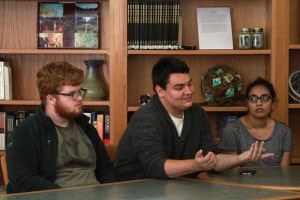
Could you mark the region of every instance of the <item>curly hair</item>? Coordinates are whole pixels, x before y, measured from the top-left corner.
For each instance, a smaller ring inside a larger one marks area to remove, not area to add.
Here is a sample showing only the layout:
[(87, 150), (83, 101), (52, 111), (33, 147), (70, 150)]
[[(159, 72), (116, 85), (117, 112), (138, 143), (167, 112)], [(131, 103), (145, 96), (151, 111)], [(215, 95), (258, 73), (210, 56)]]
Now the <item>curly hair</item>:
[(42, 104), (45, 104), (46, 100), (46, 96), (49, 94), (54, 94), (59, 91), (62, 86), (67, 85), (80, 85), (84, 80), (84, 74), (83, 70), (79, 69), (64, 61), (60, 61), (62, 62), (52, 62), (44, 66), (37, 72), (36, 77), (37, 78), (36, 82), (39, 93), (39, 96)]
[(276, 93), (273, 84), (268, 81), (260, 77), (257, 78), (257, 79), (250, 83), (246, 90), (246, 98), (248, 97), (251, 90), (256, 86), (263, 86), (269, 91), (273, 101), (277, 101), (276, 97)]

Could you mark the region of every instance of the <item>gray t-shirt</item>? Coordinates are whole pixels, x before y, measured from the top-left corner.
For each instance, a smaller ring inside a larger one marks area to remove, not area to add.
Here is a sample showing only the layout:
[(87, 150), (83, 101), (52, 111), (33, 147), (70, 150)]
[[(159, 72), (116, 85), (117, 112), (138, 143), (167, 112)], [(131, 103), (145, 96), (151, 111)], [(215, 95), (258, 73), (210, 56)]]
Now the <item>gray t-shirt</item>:
[(67, 187), (83, 185), (95, 184), (99, 183), (96, 178), (95, 174), (96, 160), (96, 154), (93, 145), (81, 128), (81, 127), (74, 122), (72, 122), (67, 128), (56, 126), (55, 127), (58, 134), (58, 144), (57, 167), (57, 177), (55, 183), (63, 187)]
[[(282, 158), (284, 152), (292, 152), (292, 141), (290, 128), (284, 124), (279, 122), (275, 121), (275, 125), (273, 131), (271, 135), (265, 142), (264, 147), (267, 153), (274, 153), (274, 156), (270, 156), (270, 157), (253, 162), (242, 165), (244, 166), (279, 166), (281, 162)], [(251, 144), (258, 140), (250, 134), (246, 127), (242, 123), (239, 119), (234, 121), (227, 124), (224, 128), (222, 132), (219, 148), (224, 151), (231, 151), (240, 154), (250, 149)]]

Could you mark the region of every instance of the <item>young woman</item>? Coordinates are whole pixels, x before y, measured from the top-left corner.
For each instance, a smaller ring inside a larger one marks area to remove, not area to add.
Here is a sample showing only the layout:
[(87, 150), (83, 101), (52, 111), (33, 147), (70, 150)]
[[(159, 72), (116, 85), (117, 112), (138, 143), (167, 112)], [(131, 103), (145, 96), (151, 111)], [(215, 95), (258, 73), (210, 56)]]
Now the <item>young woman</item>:
[(232, 154), (240, 154), (248, 150), (251, 144), (255, 141), (264, 142), (264, 148), (267, 153), (272, 153), (275, 155), (253, 162), (244, 164), (243, 166), (288, 166), (290, 163), (290, 157), (292, 146), (291, 132), (288, 126), (271, 118), (271, 113), (276, 102), (276, 94), (272, 84), (266, 80), (258, 78), (249, 85), (246, 91), (246, 104), (248, 108), (248, 114), (226, 125), (223, 130), (219, 147), (224, 152)]

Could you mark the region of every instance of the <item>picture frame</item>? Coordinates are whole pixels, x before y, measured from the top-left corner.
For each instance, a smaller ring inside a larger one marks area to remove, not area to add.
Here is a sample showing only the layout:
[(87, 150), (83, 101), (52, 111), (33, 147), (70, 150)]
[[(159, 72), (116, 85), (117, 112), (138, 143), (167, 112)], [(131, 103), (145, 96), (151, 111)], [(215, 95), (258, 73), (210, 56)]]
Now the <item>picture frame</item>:
[(100, 37), (99, 32), (99, 8), (100, 4), (96, 2), (78, 2), (38, 2), (38, 19), (37, 28), (38, 48), (48, 49), (52, 48), (73, 49), (100, 49), (99, 40)]
[(231, 18), (230, 7), (197, 7), (197, 21), (199, 49), (233, 49), (232, 27), (231, 22)]

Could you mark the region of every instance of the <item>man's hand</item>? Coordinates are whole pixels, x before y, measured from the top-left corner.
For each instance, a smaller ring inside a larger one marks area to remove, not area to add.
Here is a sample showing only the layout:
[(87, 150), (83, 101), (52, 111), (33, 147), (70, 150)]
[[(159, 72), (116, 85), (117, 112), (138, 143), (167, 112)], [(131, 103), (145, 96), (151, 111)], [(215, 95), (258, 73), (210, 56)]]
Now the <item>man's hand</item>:
[(203, 156), (203, 150), (199, 150), (196, 154), (195, 156), (195, 160), (196, 166), (199, 171), (207, 171), (215, 168), (219, 160), (219, 159), (218, 155), (213, 154), (215, 153), (209, 152), (207, 155)]
[(269, 157), (275, 155), (272, 153), (265, 153), (265, 149), (263, 148), (264, 144), (264, 141), (260, 142), (260, 144), (257, 140), (256, 142), (252, 144), (249, 150), (242, 153), (243, 154), (238, 155), (238, 160), (239, 158), (240, 163), (254, 162), (261, 159)]

